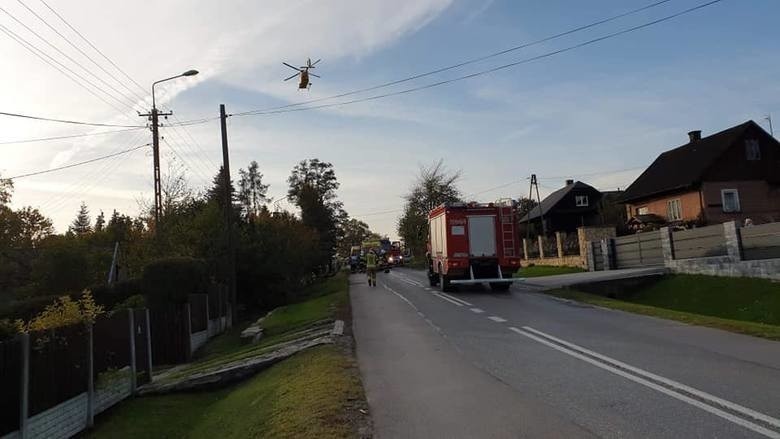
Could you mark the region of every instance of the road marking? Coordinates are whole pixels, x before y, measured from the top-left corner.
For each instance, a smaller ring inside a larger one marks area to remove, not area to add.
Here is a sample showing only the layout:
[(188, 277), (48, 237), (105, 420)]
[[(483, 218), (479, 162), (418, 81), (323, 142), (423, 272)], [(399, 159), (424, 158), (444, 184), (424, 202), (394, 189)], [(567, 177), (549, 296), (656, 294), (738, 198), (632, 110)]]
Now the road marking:
[(497, 316), (489, 316), (487, 318), (495, 322), (502, 323), (507, 321), (507, 320)]
[(431, 288), (427, 287), (425, 287), (426, 292), (427, 291), (431, 291)]
[(757, 420), (762, 421), (775, 427), (780, 428), (780, 420), (769, 416), (732, 402), (723, 399), (716, 396), (661, 376), (652, 373), (590, 350), (572, 343), (565, 341), (530, 327), (524, 326), (523, 329), (547, 338), (572, 349), (580, 351), (618, 367), (635, 373), (662, 383), (711, 402)]
[(432, 294), (438, 297), (451, 303), (460, 307), (464, 306), (463, 304), (457, 301), (451, 299), (445, 296), (444, 296), (440, 293), (436, 292), (432, 292)]
[(484, 313), (484, 310), (483, 310), (479, 308), (470, 308), (471, 311), (478, 314)]
[[(694, 406), (741, 426), (773, 439), (780, 439), (780, 433), (771, 430), (696, 399), (674, 390), (648, 380), (652, 379), (680, 389), (752, 418), (761, 420), (771, 425), (777, 426), (778, 420), (739, 405), (708, 394), (634, 367), (570, 343), (561, 340), (529, 327), (524, 326), (522, 330), (514, 327), (509, 327), (510, 330), (554, 349), (605, 370)], [(649, 378), (649, 379), (630, 374), (626, 369)], [(586, 353), (603, 361), (599, 361), (584, 354)], [(553, 340), (564, 345), (557, 344), (549, 340)]]
[(468, 306), (472, 306), (474, 305), (466, 301), (443, 292), (440, 293), (440, 294), (458, 302), (462, 303), (464, 305)]
[(410, 301), (404, 296), (387, 286), (387, 284), (383, 283), (383, 287), (387, 290), (393, 293), (409, 305), (415, 310), (419, 312), (418, 308)]

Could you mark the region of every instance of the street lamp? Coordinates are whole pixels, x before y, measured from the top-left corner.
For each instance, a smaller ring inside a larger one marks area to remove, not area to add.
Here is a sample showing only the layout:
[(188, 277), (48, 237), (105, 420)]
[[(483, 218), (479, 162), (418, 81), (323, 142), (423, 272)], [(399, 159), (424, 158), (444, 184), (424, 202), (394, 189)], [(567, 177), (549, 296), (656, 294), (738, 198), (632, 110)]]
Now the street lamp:
[[(153, 82), (152, 87), (152, 109), (150, 114), (144, 114), (140, 116), (151, 117), (153, 138), (154, 176), (155, 202), (155, 234), (159, 233), (162, 204), (161, 195), (160, 167), (159, 148), (159, 129), (158, 118), (160, 114), (156, 107), (155, 90), (155, 86), (160, 83), (182, 77), (198, 75), (199, 71), (193, 69), (185, 71), (181, 74)], [(161, 114), (165, 116), (172, 114), (171, 112)]]

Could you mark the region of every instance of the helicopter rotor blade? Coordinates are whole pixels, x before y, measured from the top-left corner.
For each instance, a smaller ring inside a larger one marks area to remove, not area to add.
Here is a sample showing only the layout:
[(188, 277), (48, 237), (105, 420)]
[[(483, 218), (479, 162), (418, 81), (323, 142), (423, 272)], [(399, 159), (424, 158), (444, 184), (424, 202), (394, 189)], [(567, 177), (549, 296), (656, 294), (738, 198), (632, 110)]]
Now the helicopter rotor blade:
[(313, 67), (322, 60), (321, 59), (317, 59), (315, 62), (310, 64), (312, 68)]
[(297, 71), (300, 71), (300, 69), (295, 67), (296, 66), (292, 66), (292, 65), (285, 62), (283, 62), (283, 64)]
[(322, 78), (319, 75), (309, 72), (309, 75), (312, 76), (319, 78)]
[(297, 73), (293, 75), (292, 75), (289, 77), (283, 80), (286, 81), (287, 81), (300, 75)]

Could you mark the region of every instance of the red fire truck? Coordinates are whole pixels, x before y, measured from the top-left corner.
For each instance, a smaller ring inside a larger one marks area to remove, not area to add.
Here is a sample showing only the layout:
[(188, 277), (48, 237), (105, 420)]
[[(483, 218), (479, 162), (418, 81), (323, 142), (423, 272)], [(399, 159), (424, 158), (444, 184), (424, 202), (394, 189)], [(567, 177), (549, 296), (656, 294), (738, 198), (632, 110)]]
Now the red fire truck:
[(507, 291), (513, 281), (512, 275), (520, 266), (521, 252), (514, 206), (512, 200), (502, 200), (494, 203), (453, 203), (440, 205), (429, 213), (429, 232), (428, 275), (431, 286), (439, 286), (442, 291), (449, 291), (454, 285), (465, 284), (488, 283), (493, 291)]

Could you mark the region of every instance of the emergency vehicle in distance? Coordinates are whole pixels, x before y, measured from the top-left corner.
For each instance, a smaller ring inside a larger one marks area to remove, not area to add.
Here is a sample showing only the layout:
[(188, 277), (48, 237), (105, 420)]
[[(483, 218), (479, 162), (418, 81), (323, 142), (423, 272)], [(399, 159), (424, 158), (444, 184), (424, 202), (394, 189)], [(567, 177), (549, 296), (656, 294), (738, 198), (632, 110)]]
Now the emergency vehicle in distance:
[(443, 291), (450, 291), (454, 285), (467, 284), (488, 283), (493, 291), (507, 291), (513, 281), (513, 274), (520, 267), (521, 253), (518, 227), (516, 219), (514, 200), (500, 200), (494, 203), (455, 203), (443, 204), (435, 208), (429, 213), (428, 276), (431, 286), (437, 286)]

